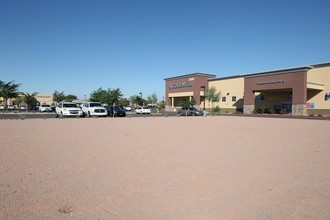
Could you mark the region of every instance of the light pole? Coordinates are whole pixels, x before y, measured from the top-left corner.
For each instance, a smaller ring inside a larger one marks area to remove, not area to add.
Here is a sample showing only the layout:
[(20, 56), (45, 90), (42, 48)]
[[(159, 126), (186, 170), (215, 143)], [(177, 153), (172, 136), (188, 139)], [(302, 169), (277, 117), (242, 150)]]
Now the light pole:
[[(142, 102), (142, 92), (138, 93), (140, 94), (141, 102)], [(144, 103), (142, 103), (142, 107), (143, 105), (144, 107)]]
[(203, 109), (205, 112), (205, 88), (206, 90), (205, 86), (201, 86), (202, 89), (203, 87), (204, 92), (204, 96), (203, 105)]

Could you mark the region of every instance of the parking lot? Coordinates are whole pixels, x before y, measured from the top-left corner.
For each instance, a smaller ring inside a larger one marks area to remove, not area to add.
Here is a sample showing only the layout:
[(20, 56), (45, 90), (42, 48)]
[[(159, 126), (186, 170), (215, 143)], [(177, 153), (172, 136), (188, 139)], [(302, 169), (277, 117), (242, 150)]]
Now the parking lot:
[[(28, 112), (24, 111), (7, 111), (7, 112), (3, 114), (3, 111), (0, 111), (0, 119), (11, 119), (9, 120), (16, 119), (38, 119), (56, 118), (56, 114), (53, 112), (45, 112), (33, 111), (33, 110)], [(175, 116), (178, 114), (175, 112), (164, 112), (160, 113), (142, 114), (137, 114), (131, 111), (127, 111), (126, 113), (126, 117), (160, 117)]]

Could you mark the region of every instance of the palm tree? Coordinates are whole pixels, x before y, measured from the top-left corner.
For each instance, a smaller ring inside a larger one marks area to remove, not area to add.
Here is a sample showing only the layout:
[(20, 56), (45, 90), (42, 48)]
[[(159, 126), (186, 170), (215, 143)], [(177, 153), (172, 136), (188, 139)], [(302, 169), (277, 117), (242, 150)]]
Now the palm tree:
[[(4, 82), (0, 80), (0, 91), (2, 87), (4, 83)], [(0, 93), (0, 97), (3, 97), (1, 95)]]
[(26, 92), (27, 93), (22, 93), (24, 96), (22, 100), (23, 102), (27, 104), (27, 108), (26, 110), (30, 109), (32, 107), (30, 106), (37, 102), (36, 95), (39, 93), (35, 92), (31, 94), (30, 94)]
[(63, 91), (62, 92), (58, 92), (56, 89), (55, 92), (53, 94), (53, 100), (56, 104), (64, 100), (65, 100), (65, 95)]
[(208, 102), (211, 102), (212, 106), (211, 110), (213, 113), (213, 106), (214, 102), (218, 102), (220, 100), (221, 92), (217, 92), (216, 88), (213, 86), (206, 90), (206, 92), (205, 97)]
[(6, 83), (2, 81), (0, 81), (0, 97), (3, 97), (4, 111), (4, 113), (7, 109), (7, 100), (11, 98), (15, 98), (18, 97), (19, 93), (18, 89), (21, 84), (17, 84), (13, 81)]

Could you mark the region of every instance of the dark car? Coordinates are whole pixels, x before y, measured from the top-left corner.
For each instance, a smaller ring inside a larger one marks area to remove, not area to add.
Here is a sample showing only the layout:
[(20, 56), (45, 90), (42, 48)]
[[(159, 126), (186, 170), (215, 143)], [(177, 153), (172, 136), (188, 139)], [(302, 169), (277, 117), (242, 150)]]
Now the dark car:
[(194, 107), (191, 107), (187, 108), (183, 108), (178, 111), (178, 115), (183, 116), (202, 116), (204, 114), (203, 111), (199, 110)]
[(126, 115), (126, 111), (119, 107), (120, 106), (115, 106), (109, 105), (104, 107), (106, 108), (108, 112), (108, 116), (113, 117), (125, 117)]

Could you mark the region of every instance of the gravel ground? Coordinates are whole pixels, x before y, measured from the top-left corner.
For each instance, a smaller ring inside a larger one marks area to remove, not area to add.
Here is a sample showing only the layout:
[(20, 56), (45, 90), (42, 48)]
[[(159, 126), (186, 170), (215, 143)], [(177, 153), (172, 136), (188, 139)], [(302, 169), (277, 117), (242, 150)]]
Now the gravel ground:
[(202, 219), (330, 219), (330, 121), (261, 118), (223, 117), (214, 117), (122, 118), (56, 119), (0, 120), (0, 219)]

